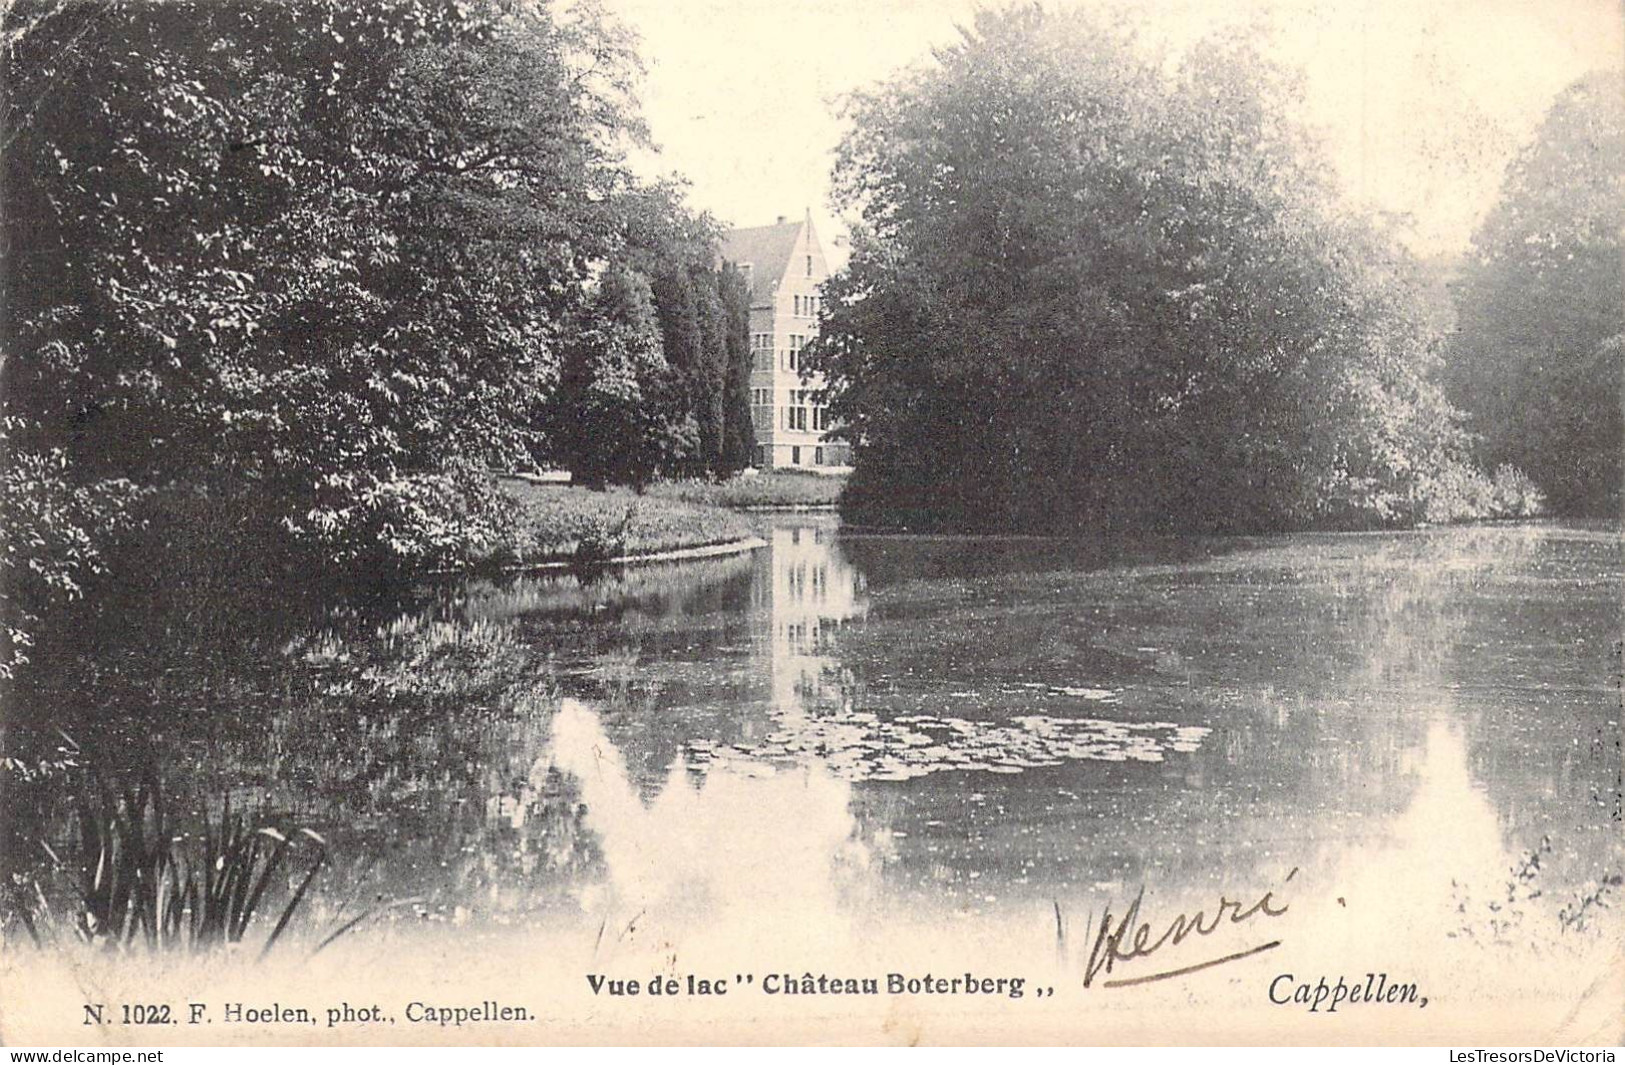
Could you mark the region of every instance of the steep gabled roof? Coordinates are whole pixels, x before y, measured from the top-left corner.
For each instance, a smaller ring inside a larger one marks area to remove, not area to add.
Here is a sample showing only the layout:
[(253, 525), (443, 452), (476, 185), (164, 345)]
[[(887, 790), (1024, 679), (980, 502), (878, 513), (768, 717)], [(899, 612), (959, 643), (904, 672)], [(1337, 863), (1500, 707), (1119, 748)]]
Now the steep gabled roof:
[(721, 256), (725, 261), (736, 264), (749, 263), (751, 267), (751, 304), (756, 306), (770, 301), (776, 284), (783, 278), (798, 241), (804, 222), (799, 221), (732, 230), (723, 236)]

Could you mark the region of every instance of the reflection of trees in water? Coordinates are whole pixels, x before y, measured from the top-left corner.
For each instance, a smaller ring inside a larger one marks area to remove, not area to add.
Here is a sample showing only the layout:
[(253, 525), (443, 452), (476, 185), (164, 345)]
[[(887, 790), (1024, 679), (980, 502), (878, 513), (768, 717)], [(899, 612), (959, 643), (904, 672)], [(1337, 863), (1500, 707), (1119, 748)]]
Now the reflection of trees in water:
[[(203, 758), (211, 744), (229, 742), (262, 727), (264, 709), (287, 694), (302, 698), (305, 686), (281, 675), (278, 648), (289, 630), (317, 613), (299, 588), (279, 597), (258, 585), (235, 601), (220, 601), (218, 574), (190, 575), (178, 559), (168, 559), (122, 584), (108, 582), (94, 596), (62, 606), (45, 621), (29, 668), (8, 688), (0, 745), (8, 761), (0, 771), (0, 811), (4, 812), (0, 857), (4, 873), (25, 876), (51, 868), (41, 841), (63, 842), (71, 837), (67, 811), (95, 769), (113, 786), (138, 783), (152, 766)], [(10, 760), (34, 766), (64, 745), (76, 752), (68, 763), (42, 775), (12, 772)], [(199, 808), (194, 793), (184, 782), (168, 789), (178, 809)]]
[(679, 760), (655, 788), (641, 786), (623, 756), (626, 747), (606, 730), (603, 715), (588, 703), (566, 698), (556, 718), (548, 764), (579, 781), (587, 811), (586, 823), (601, 843), (605, 874), (600, 888), (587, 899), (592, 920), (611, 931), (599, 944), (600, 957), (613, 956), (627, 941), (680, 942), (687, 952), (704, 956), (707, 942), (770, 942), (779, 951), (817, 945), (834, 931), (850, 886), (864, 882), (869, 854), (853, 837), (849, 786), (814, 767), (748, 778), (730, 773), (693, 777)]
[(1474, 777), (1491, 797), (1520, 853), (1532, 850), (1543, 836), (1551, 836), (1553, 850), (1543, 863), (1548, 884), (1593, 882), (1605, 874), (1625, 870), (1625, 843), (1615, 817), (1620, 785), (1621, 710), (1617, 650), (1621, 626), (1622, 541), (1617, 531), (1542, 528), (1528, 560), (1514, 579), (1497, 586), (1491, 608), (1477, 612), (1456, 664), (1457, 703), (1469, 717), (1468, 758)]
[[(95, 708), (95, 714), (41, 716), (125, 765), (160, 764), (178, 804), (200, 809), (226, 795), (328, 832), (342, 871), (324, 875), (314, 913), (326, 913), (352, 891), (427, 897), (426, 913), (518, 919), (570, 898), (571, 886), (601, 876), (603, 855), (575, 774), (550, 769), (549, 732), (561, 693), (588, 701), (645, 803), (663, 794), (693, 741), (753, 747), (795, 715), (807, 720), (860, 709), (887, 718), (924, 712), (992, 722), (1038, 713), (1211, 726), (1200, 750), (1152, 765), (1101, 763), (1032, 769), (1009, 776), (941, 772), (902, 784), (861, 785), (850, 793), (854, 840), (892, 884), (966, 900), (1146, 879), (1195, 885), (1280, 875), (1279, 864), (1382, 825), (1409, 802), (1425, 761), (1429, 721), (1445, 714), (1460, 722), (1473, 776), (1511, 832), (1574, 840), (1581, 795), (1604, 781), (1589, 743), (1610, 719), (1599, 634), (1617, 631), (1618, 538), (1545, 529), (1486, 529), (1232, 542), (1181, 565), (1158, 561), (1081, 572), (1027, 559), (1017, 567), (928, 553), (915, 572), (959, 572), (953, 579), (913, 580), (895, 543), (887, 582), (866, 581), (827, 528), (782, 548), (771, 553), (628, 571), (585, 584), (564, 574), (435, 586), (414, 603), (325, 610), (316, 621), (261, 603), (188, 604), (191, 621), (136, 611), (86, 631), (95, 656), (64, 658), (36, 706)], [(60, 778), (25, 795), (8, 781), (7, 827), (32, 837), (31, 815), (60, 840), (68, 832)], [(1066, 685), (1122, 691), (1110, 704), (1085, 704), (1063, 693)], [(1616, 853), (1618, 842), (1580, 834), (1594, 852)]]
[[(340, 873), (324, 874), (309, 909), (318, 915), (352, 893), (424, 897), (429, 915), (455, 915), (459, 899), (498, 914), (532, 910), (559, 901), (558, 885), (589, 871), (597, 858), (572, 781), (555, 773), (532, 781), (557, 704), (555, 641), (545, 638), (547, 628), (629, 632), (685, 612), (724, 611), (749, 589), (750, 560), (731, 559), (685, 568), (622, 573), (584, 584), (573, 577), (425, 588), (416, 605), (344, 605), (317, 612), (266, 601), (176, 601), (181, 595), (134, 602), (101, 613), (89, 657), (66, 656), (7, 722), (5, 754), (32, 764), (62, 727), (82, 746), (81, 763), (98, 762), (112, 777), (137, 777), (156, 767), (179, 809), (218, 811), (220, 802), (321, 829), (330, 836)], [(71, 853), (70, 799), (79, 775), (72, 768), (32, 784), (5, 773), (9, 869), (48, 875), (39, 841), (55, 840), (59, 853)]]
[(1555, 880), (1582, 881), (1619, 868), (1621, 847), (1605, 798), (1617, 782), (1618, 754), (1607, 740), (1619, 736), (1618, 695), (1609, 681), (1609, 648), (1620, 627), (1621, 542), (1617, 534), (1540, 526), (1488, 526), (1383, 536), (1378, 547), (1317, 575), (1314, 582), (1330, 589), (1331, 612), (1305, 612), (1304, 645), (1334, 641), (1343, 629), (1351, 663), (1364, 653), (1365, 663), (1336, 676), (1358, 701), (1353, 709), (1384, 725), (1371, 740), (1394, 749), (1400, 769), (1409, 771), (1418, 755), (1417, 729), (1445, 714), (1461, 726), (1473, 784), (1491, 797), (1512, 850), (1527, 852), (1548, 835), (1554, 842), (1547, 868)]
[(651, 798), (665, 786), (668, 769), (696, 743), (708, 748), (755, 745), (777, 728), (781, 717), (850, 706), (858, 678), (839, 660), (839, 633), (865, 610), (862, 576), (842, 557), (834, 519), (800, 516), (770, 518), (761, 532), (770, 548), (750, 555), (692, 567), (666, 567), (626, 574), (626, 582), (611, 587), (630, 598), (603, 601), (603, 584), (580, 590), (551, 579), (499, 591), (480, 610), (523, 611), (522, 631), (559, 649), (562, 690), (593, 705), (641, 791)]
[[(516, 640), (509, 628), (484, 622), (467, 625), (409, 614), (358, 637), (329, 628), (287, 642), (280, 657), (284, 686), (279, 698), (251, 704), (253, 719), (221, 723), (161, 720), (157, 705), (142, 721), (165, 729), (160, 739), (134, 751), (95, 746), (116, 741), (119, 731), (97, 733), (88, 753), (117, 776), (137, 776), (154, 764), (166, 781), (176, 809), (217, 813), (222, 802), (281, 823), (317, 828), (330, 839), (337, 870), (320, 877), (306, 912), (318, 923), (346, 899), (421, 897), (424, 916), (449, 917), (473, 902), (497, 915), (536, 910), (560, 902), (559, 883), (590, 868), (594, 856), (569, 780), (531, 781), (527, 776), (546, 743), (548, 723), (557, 704), (545, 662)], [(69, 780), (31, 795), (58, 853), (73, 854)], [(168, 699), (190, 694), (183, 678), (173, 678), (163, 693)]]
[(467, 619), (514, 620), (534, 639), (547, 639), (561, 653), (588, 653), (612, 649), (635, 639), (656, 643), (703, 626), (719, 637), (727, 635), (750, 600), (754, 569), (753, 557), (748, 553), (721, 558), (635, 567), (582, 578), (568, 573), (549, 573), (517, 577), (502, 583), (470, 582), (460, 611)]
[[(1514, 634), (1526, 595), (1539, 595), (1538, 618), (1567, 612), (1566, 595), (1543, 587), (1554, 529), (1490, 527), (1373, 535), (1306, 536), (1234, 543), (1198, 563), (1140, 565), (1094, 572), (1033, 572), (992, 580), (893, 584), (877, 594), (867, 623), (845, 642), (843, 658), (866, 674), (869, 707), (895, 715), (964, 688), (979, 693), (960, 713), (1067, 712), (1041, 691), (1014, 698), (999, 693), (1027, 677), (1123, 691), (1111, 716), (1210, 725), (1215, 731), (1198, 754), (1151, 768), (1089, 765), (953, 787), (934, 777), (913, 786), (906, 861), (1008, 875), (1019, 861), (1029, 879), (1077, 882), (1080, 868), (1106, 882), (1146, 878), (1198, 883), (1287, 857), (1303, 860), (1385, 827), (1408, 803), (1429, 755), (1429, 725), (1443, 714), (1462, 721), (1471, 749), (1508, 743), (1496, 713), (1545, 720), (1545, 753), (1556, 756), (1573, 743), (1572, 721), (1526, 697), (1489, 706), (1471, 688), (1475, 663), (1487, 668), (1478, 683), (1503, 684), (1507, 665), (1474, 660)], [(1510, 829), (1520, 807), (1544, 801), (1551, 781), (1509, 769), (1486, 783)], [(1618, 627), (1582, 609), (1566, 625), (1596, 634)], [(1551, 822), (1574, 833), (1575, 809), (1552, 803)], [(1618, 560), (1595, 569), (1617, 588)], [(978, 846), (962, 846), (966, 833), (982, 833)]]

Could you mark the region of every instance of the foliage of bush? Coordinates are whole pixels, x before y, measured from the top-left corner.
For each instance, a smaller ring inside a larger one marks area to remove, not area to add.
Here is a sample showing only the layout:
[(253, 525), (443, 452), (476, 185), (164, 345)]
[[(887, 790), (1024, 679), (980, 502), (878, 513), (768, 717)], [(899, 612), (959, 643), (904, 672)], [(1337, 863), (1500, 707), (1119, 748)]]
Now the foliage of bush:
[[(106, 543), (135, 523), (134, 510), (147, 493), (128, 480), (116, 478), (86, 483), (73, 476), (68, 457), (62, 450), (14, 453), (9, 432), (0, 433), (0, 569), (0, 680), (11, 678), (27, 661), (41, 615), (56, 602), (81, 598), (87, 580), (107, 570)], [(5, 420), (8, 430), (15, 420)]]
[(501, 547), (512, 541), (516, 508), (510, 498), (500, 491), (487, 471), (463, 465), (445, 472), (366, 479), (354, 476), (334, 476), (337, 505), (313, 510), (306, 520), (334, 559), (347, 569), (366, 567), (376, 570), (408, 572), (462, 566), (476, 559), (502, 561)]
[(1528, 518), (1543, 514), (1546, 505), (1544, 495), (1528, 476), (1510, 465), (1501, 465), (1489, 476), (1473, 465), (1454, 461), (1428, 476), (1421, 493), (1420, 519), (1433, 523), (1447, 523), (1481, 519)]
[(600, 565), (628, 554), (628, 541), (631, 529), (637, 513), (637, 500), (628, 503), (624, 513), (617, 519), (612, 511), (607, 510), (592, 517), (588, 528), (582, 531), (573, 554), (573, 561), (584, 566)]

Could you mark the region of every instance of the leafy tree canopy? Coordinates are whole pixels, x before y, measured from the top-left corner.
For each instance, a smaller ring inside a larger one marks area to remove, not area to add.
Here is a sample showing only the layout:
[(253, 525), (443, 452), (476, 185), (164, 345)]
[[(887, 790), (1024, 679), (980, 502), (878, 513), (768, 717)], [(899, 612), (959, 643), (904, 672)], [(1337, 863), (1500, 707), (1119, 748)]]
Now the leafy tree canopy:
[(1471, 414), (1486, 463), (1514, 463), (1527, 471), (1562, 512), (1618, 514), (1624, 445), (1619, 396), (1625, 361), (1625, 94), (1618, 72), (1601, 72), (1579, 79), (1557, 98), (1534, 138), (1508, 169), (1499, 201), (1479, 228), (1458, 291), (1458, 332), (1452, 342), (1445, 380), (1452, 398)]
[(1460, 473), (1453, 414), (1424, 376), (1433, 355), (1417, 320), (1407, 259), (1389, 233), (1339, 213), (1327, 167), (1315, 144), (1287, 118), (1298, 86), (1238, 34), (1208, 40), (1172, 69), (1145, 59), (1125, 32), (1080, 14), (1026, 7), (985, 13), (931, 64), (854, 98), (835, 173), (838, 204), (861, 217), (849, 266), (831, 283), (818, 361), (830, 378), (833, 410), (859, 448), (849, 504), (892, 520), (1000, 528), (1061, 528), (1122, 522), (1216, 529), (1402, 520), (1425, 515), (1442, 479)]

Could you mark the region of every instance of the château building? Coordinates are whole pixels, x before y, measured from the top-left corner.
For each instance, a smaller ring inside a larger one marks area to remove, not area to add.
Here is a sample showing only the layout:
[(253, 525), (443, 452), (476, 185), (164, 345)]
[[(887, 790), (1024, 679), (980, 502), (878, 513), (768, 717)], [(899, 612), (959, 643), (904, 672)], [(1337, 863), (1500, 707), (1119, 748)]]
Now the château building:
[(831, 426), (825, 406), (815, 401), (825, 385), (820, 375), (802, 378), (801, 351), (816, 334), (821, 286), (829, 272), (809, 214), (800, 222), (787, 222), (783, 215), (772, 225), (732, 230), (723, 237), (722, 257), (743, 273), (750, 293), (750, 323), (752, 356), (751, 403), (756, 445), (755, 464), (760, 468), (844, 468), (850, 466), (850, 444), (824, 439)]

